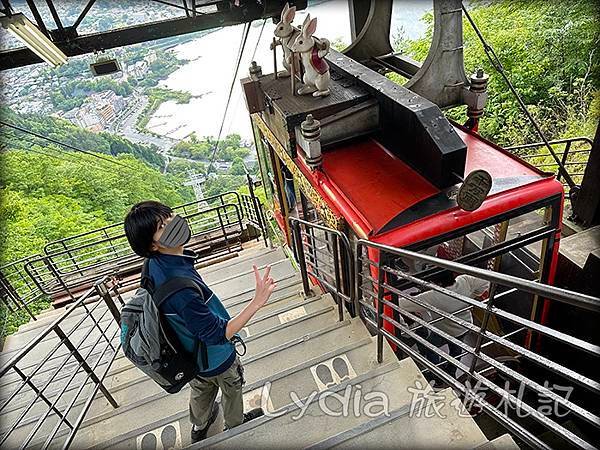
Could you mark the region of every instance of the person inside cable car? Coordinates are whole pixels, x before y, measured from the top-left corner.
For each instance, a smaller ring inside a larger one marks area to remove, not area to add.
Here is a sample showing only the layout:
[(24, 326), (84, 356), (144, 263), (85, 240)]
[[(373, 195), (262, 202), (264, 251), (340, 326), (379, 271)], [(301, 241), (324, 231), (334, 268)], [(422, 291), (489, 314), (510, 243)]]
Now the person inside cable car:
[(293, 217), (299, 217), (298, 212), (297, 201), (294, 183), (292, 174), (286, 166), (282, 166), (282, 172), (284, 180), (284, 187), (286, 196), (286, 200), (288, 204), (289, 215)]
[[(443, 317), (432, 311), (426, 306), (432, 306), (442, 311), (452, 314), (456, 317), (472, 324), (474, 320), (470, 309), (466, 309), (469, 305), (461, 300), (433, 289), (414, 295), (414, 299), (424, 304), (423, 306), (406, 298), (398, 298), (398, 304), (400, 308), (416, 315), (429, 323)], [(457, 276), (449, 271), (444, 271), (434, 282), (438, 285), (456, 294), (475, 299), (483, 299), (487, 297), (489, 286), (489, 282), (472, 276), (463, 274)], [(416, 330), (416, 334), (422, 337), (435, 346), (440, 350), (447, 345), (449, 354), (455, 358), (463, 352), (460, 347), (444, 338), (434, 331), (421, 327)], [(448, 319), (442, 319), (429, 325), (455, 338), (465, 342), (470, 332), (460, 325)], [(435, 364), (442, 362), (443, 358), (434, 351), (417, 341), (418, 350), (430, 361)]]

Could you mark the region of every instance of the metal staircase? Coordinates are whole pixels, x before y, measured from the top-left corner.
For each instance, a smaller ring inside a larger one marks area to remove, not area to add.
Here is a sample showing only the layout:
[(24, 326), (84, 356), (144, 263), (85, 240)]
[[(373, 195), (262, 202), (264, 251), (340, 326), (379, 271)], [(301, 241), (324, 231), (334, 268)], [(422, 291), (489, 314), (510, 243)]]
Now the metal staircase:
[[(338, 308), (330, 294), (316, 293), (308, 298), (304, 295), (301, 277), (281, 250), (256, 246), (240, 252), (236, 258), (200, 269), (201, 275), (220, 297), (231, 314), (235, 314), (251, 299), (253, 288), (251, 265), (271, 265), (277, 288), (270, 301), (252, 320), (244, 330), (248, 351), (242, 358), (245, 369), (244, 401), (247, 409), (262, 405), (268, 414), (223, 433), (222, 413), (209, 431), (209, 438), (191, 448), (302, 447), (324, 448), (415, 447), (489, 448), (516, 447), (509, 435), (490, 443), (469, 415), (456, 406), (460, 403), (451, 389), (434, 391), (411, 358), (398, 360), (391, 349), (386, 349), (382, 363), (377, 362), (376, 337), (372, 337), (360, 319), (345, 315), (343, 321), (338, 321)], [(119, 406), (115, 409), (103, 394), (97, 393), (71, 444), (72, 448), (115, 449), (138, 449), (185, 448), (190, 446), (190, 424), (188, 418), (188, 387), (175, 395), (167, 394), (128, 362), (119, 350), (103, 383)], [(37, 321), (23, 325), (17, 333), (7, 339), (2, 356), (2, 365), (64, 312), (62, 308), (41, 314)], [(49, 406), (41, 401), (36, 403), (5, 442), (6, 448), (18, 448)], [(20, 415), (34, 393), (30, 391), (16, 396), (2, 413), (1, 432)], [(100, 329), (115, 322), (101, 301), (94, 313), (98, 317), (105, 313), (98, 323), (79, 328), (76, 333), (82, 336), (101, 336)], [(49, 334), (21, 364), (35, 364), (59, 339)], [(47, 434), (56, 422), (46, 421), (29, 444), (28, 448), (42, 448)], [(66, 365), (47, 388), (46, 394), (58, 393), (70, 369)], [(2, 399), (6, 397), (21, 379), (12, 373), (2, 377)], [(49, 373), (67, 357), (55, 355), (43, 370)], [(62, 427), (48, 448), (63, 446), (60, 436), (68, 434), (68, 427)], [(75, 382), (61, 397), (60, 402), (66, 404), (77, 386)], [(67, 318), (71, 324), (85, 314), (84, 307)], [(74, 402), (74, 414), (83, 408), (85, 397)], [(100, 366), (110, 363), (100, 358)]]

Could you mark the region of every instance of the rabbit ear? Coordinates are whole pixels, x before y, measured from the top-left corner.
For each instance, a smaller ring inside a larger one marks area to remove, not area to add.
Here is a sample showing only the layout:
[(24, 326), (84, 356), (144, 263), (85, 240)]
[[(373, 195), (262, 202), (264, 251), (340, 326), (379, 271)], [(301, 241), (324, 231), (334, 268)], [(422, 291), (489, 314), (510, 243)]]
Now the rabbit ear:
[(283, 8), (281, 14), (281, 21), (285, 21), (286, 14), (289, 9), (289, 3), (286, 3)]
[(289, 4), (286, 4), (287, 7), (288, 5), (288, 9), (282, 14), (282, 19), (284, 22), (289, 24), (293, 22), (295, 16), (296, 10), (296, 6), (289, 8)]
[(303, 33), (306, 38), (308, 38), (312, 36), (316, 30), (317, 24), (317, 19), (316, 17), (312, 19), (305, 25), (307, 26), (303, 26)]
[(307, 38), (309, 36), (306, 34), (306, 30), (309, 23), (311, 19), (310, 18), (310, 14), (307, 14), (303, 23), (301, 27), (302, 34)]
[(304, 21), (302, 25), (302, 29), (304, 29), (307, 25), (310, 20), (310, 14), (307, 14)]

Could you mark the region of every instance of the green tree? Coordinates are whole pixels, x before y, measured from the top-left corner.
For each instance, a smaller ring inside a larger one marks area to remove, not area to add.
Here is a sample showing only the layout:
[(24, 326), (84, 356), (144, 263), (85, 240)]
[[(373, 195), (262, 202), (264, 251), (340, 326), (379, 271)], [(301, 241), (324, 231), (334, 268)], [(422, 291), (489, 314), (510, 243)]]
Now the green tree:
[(236, 157), (233, 161), (232, 165), (229, 170), (229, 175), (240, 176), (245, 176), (246, 172), (244, 163), (242, 159), (238, 157)]
[[(158, 154), (158, 147), (134, 143), (122, 137), (109, 133), (95, 133), (79, 127), (65, 120), (50, 116), (35, 114), (24, 115), (18, 114), (6, 107), (0, 107), (0, 114), (6, 122), (74, 147), (83, 150), (115, 155), (125, 153), (133, 155), (146, 162), (151, 166), (158, 168), (164, 167), (164, 158)], [(4, 142), (8, 148), (28, 150), (32, 144), (37, 144), (43, 147), (49, 144), (46, 140), (28, 135), (20, 131), (9, 129), (4, 129), (2, 137)], [(66, 146), (61, 150), (69, 150)]]
[(174, 175), (180, 175), (184, 177), (188, 177), (188, 170), (192, 170), (198, 174), (206, 174), (206, 168), (204, 164), (199, 162), (192, 162), (192, 161), (173, 159), (169, 164), (167, 168), (167, 172)]
[[(497, 54), (509, 77), (548, 137), (552, 139), (581, 134), (591, 136), (598, 121), (599, 81), (598, 45), (600, 41), (597, 18), (600, 12), (598, 3), (585, 0), (565, 2), (534, 0), (500, 0), (493, 2), (471, 2), (470, 11), (475, 22)], [(514, 97), (487, 58), (480, 42), (466, 18), (463, 25), (465, 66), (469, 75), (481, 66), (490, 75), (488, 103), (480, 125), (480, 134), (502, 145), (513, 145), (540, 140), (533, 128), (522, 113)], [(396, 40), (397, 49), (420, 61), (424, 60), (428, 52), (433, 30), (433, 17), (430, 12), (423, 18), (429, 25), (425, 38), (414, 41)], [(448, 115), (462, 123), (465, 119), (465, 107), (450, 110)]]
[[(122, 220), (126, 212), (134, 203), (146, 199), (156, 199), (170, 205), (177, 205), (193, 199), (191, 188), (182, 185), (183, 179), (179, 176), (169, 175), (165, 176), (129, 155), (122, 155), (112, 159), (125, 165), (130, 169), (105, 162), (88, 155), (79, 155), (71, 159), (58, 159), (22, 150), (11, 150), (1, 153), (1, 162), (4, 169), (0, 177), (0, 184), (6, 189), (6, 193), (15, 192), (28, 201), (41, 200), (54, 196), (60, 199), (70, 199), (77, 203), (76, 210), (108, 223), (118, 222)], [(40, 229), (40, 235), (44, 240), (67, 236), (59, 233), (48, 234), (49, 227)], [(38, 147), (33, 149), (55, 155), (60, 155), (48, 147), (42, 149)], [(34, 242), (37, 238), (24, 233), (24, 238), (31, 237)], [(13, 255), (9, 252), (6, 257), (13, 260)], [(10, 226), (10, 216), (4, 220)]]

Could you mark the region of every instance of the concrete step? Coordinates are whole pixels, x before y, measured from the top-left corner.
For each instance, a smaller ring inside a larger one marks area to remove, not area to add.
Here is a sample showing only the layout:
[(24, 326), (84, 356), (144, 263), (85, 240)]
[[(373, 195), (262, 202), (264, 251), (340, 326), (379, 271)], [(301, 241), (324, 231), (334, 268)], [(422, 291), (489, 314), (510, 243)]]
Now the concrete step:
[[(298, 336), (328, 325), (337, 319), (330, 313), (334, 310), (332, 306), (323, 306), (323, 300), (319, 298), (314, 298), (302, 306), (283, 307), (279, 310), (265, 314), (252, 319), (242, 333), (249, 351), (261, 351), (271, 346), (276, 345), (282, 340), (291, 340)], [(60, 390), (63, 380), (71, 375), (66, 369), (63, 376), (57, 376), (48, 389), (49, 393)], [(35, 379), (36, 385), (42, 385), (48, 382), (54, 371), (47, 367), (45, 372), (38, 375)], [(10, 403), (23, 404), (31, 400), (34, 396), (33, 391), (26, 390)], [(90, 328), (86, 330), (77, 330), (92, 339), (100, 335), (97, 329)], [(20, 382), (15, 376), (12, 385), (5, 385), (5, 392), (9, 395)], [(76, 362), (71, 362), (68, 367), (76, 367)], [(62, 361), (57, 359), (53, 367), (57, 366)], [(85, 378), (85, 374), (79, 374), (79, 378)], [(112, 325), (112, 329), (117, 325)]]
[[(293, 274), (277, 281), (276, 282), (276, 288), (268, 302), (267, 305), (271, 304), (282, 298), (291, 296), (296, 294), (302, 292), (302, 282), (299, 274)], [(250, 301), (253, 297), (255, 289), (255, 285), (253, 285), (234, 293), (231, 293), (227, 296), (222, 295), (222, 289), (219, 287), (214, 291), (219, 297), (228, 311), (234, 311), (241, 310), (246, 303)]]
[[(359, 377), (378, 367), (375, 356), (375, 343), (368, 338), (364, 339), (303, 362), (282, 372), (272, 374), (261, 374), (254, 371), (252, 363), (245, 365), (246, 379), (246, 385), (244, 389), (244, 399), (247, 409), (262, 406), (270, 413), (280, 409), (292, 402), (291, 392), (295, 392), (299, 398), (306, 398), (319, 389), (318, 385), (313, 374), (314, 367), (320, 364), (329, 363), (332, 359), (339, 358), (347, 360), (353, 377)], [(108, 448), (119, 449), (136, 447), (136, 442), (145, 434), (164, 426), (169, 423), (177, 422), (177, 428), (182, 430), (181, 441), (182, 445), (190, 445), (189, 430), (190, 426), (185, 402), (180, 408), (180, 412), (173, 415), (177, 418), (164, 423), (164, 417), (145, 427), (132, 430), (125, 434), (95, 445), (94, 449)], [(220, 432), (223, 428), (222, 413), (212, 428), (214, 432)], [(382, 362), (388, 364), (396, 362), (391, 359)]]
[[(263, 315), (276, 310), (280, 309), (285, 305), (294, 305), (299, 306), (308, 301), (312, 298), (306, 298), (303, 293), (298, 291), (298, 286), (294, 285), (289, 289), (282, 290), (280, 295), (273, 294), (267, 303), (262, 307), (257, 316)], [(243, 299), (243, 301), (232, 305), (226, 305), (227, 310), (231, 316), (234, 316), (240, 312), (250, 301), (252, 297)], [(319, 296), (315, 296), (317, 299)]]
[(342, 449), (350, 448), (361, 449), (368, 448), (376, 442), (377, 448), (392, 449), (438, 448), (471, 449), (488, 442), (486, 438), (464, 407), (453, 391), (449, 388), (435, 392), (430, 390), (429, 393), (417, 387), (412, 390), (410, 403), (400, 408), (390, 411), (390, 415), (376, 418), (321, 441), (311, 448), (316, 450), (329, 448)]
[(337, 313), (332, 306), (326, 306), (320, 308), (313, 312), (281, 324), (275, 325), (269, 328), (261, 330), (244, 339), (249, 353), (253, 354), (262, 352), (299, 337), (305, 336), (306, 334), (326, 328), (331, 324), (336, 323), (338, 319)]
[(320, 297), (321, 296), (303, 300), (301, 294), (293, 297), (286, 300), (277, 303), (268, 310), (261, 309), (243, 330), (241, 334), (243, 338), (255, 335), (278, 326), (288, 323), (306, 316), (312, 315), (326, 308), (330, 308), (329, 301)]
[[(219, 275), (213, 278), (209, 277), (204, 278), (205, 282), (221, 297), (231, 297), (234, 293), (246, 290), (255, 286), (255, 276), (251, 266), (243, 272), (228, 272), (224, 271), (213, 275)], [(270, 263), (271, 268), (270, 275), (276, 282), (286, 278), (297, 273), (287, 258)], [(265, 266), (262, 266), (258, 269), (263, 273)]]
[(238, 257), (232, 259), (207, 266), (199, 269), (199, 272), (203, 278), (210, 276), (214, 273), (224, 272), (242, 272), (250, 268), (251, 270), (253, 264), (260, 266), (286, 258), (285, 254), (281, 248), (267, 249), (263, 247), (261, 248), (250, 249), (240, 252)]
[(292, 448), (310, 446), (328, 437), (352, 428), (371, 419), (372, 414), (378, 416), (409, 405), (412, 396), (407, 389), (419, 381), (427, 385), (419, 370), (412, 360), (406, 359), (400, 362), (385, 364), (365, 374), (346, 381), (329, 389), (302, 399), (301, 406), (293, 402), (279, 412), (284, 413), (279, 417), (265, 416), (208, 439), (202, 442), (188, 447), (193, 449), (204, 448), (244, 448), (250, 441), (254, 447), (273, 448)]
[(477, 450), (519, 450), (518, 446), (513, 439), (509, 434), (504, 434), (482, 445), (477, 447)]
[[(246, 369), (247, 389), (261, 387), (254, 381), (276, 378), (275, 374), (288, 370), (292, 367), (304, 364), (319, 356), (331, 358), (338, 352), (369, 344), (371, 339), (361, 322), (356, 320), (333, 323), (326, 329), (304, 335), (258, 354), (249, 353), (241, 359)], [(131, 430), (132, 422), (140, 426), (150, 423), (154, 424), (165, 421), (165, 417), (187, 417), (187, 395), (183, 391), (174, 395), (169, 395), (156, 389), (156, 394), (140, 399), (141, 392), (146, 392), (142, 386), (138, 391), (139, 380), (128, 380), (122, 376), (119, 381), (123, 385), (127, 385), (127, 389), (116, 391), (117, 401), (123, 401), (123, 395), (129, 398), (129, 404), (124, 404), (114, 411), (102, 396), (95, 402), (77, 436), (89, 444), (107, 441), (106, 433), (118, 436)], [(144, 376), (140, 372), (134, 369), (129, 376)], [(23, 427), (19, 434), (27, 430)], [(16, 442), (19, 436), (13, 436)], [(363, 366), (357, 365), (358, 371)]]
[[(276, 262), (285, 259), (285, 254), (280, 248), (270, 249), (260, 247), (242, 251), (238, 257), (222, 262), (198, 269), (199, 273), (207, 283), (222, 279), (228, 274), (239, 272), (246, 271), (252, 268), (252, 264), (257, 264), (258, 267), (264, 267), (268, 264)], [(35, 321), (33, 320), (23, 325), (19, 328), (19, 332), (42, 326), (46, 326), (65, 312), (70, 305), (58, 308), (50, 308), (38, 314)]]
[[(258, 317), (271, 311), (284, 308), (287, 301), (290, 300), (298, 304), (306, 302), (301, 294), (296, 294), (299, 288), (297, 284), (292, 284), (288, 286), (278, 287), (274, 293), (268, 304), (264, 306), (259, 313)], [(45, 364), (36, 377), (36, 383), (44, 382), (57, 365), (61, 364), (67, 353), (63, 347)], [(20, 383), (21, 379), (14, 373), (7, 373), (0, 381), (0, 398), (6, 398), (12, 391), (10, 384)], [(35, 366), (39, 361), (39, 350), (36, 350), (35, 354), (27, 358), (32, 361), (24, 361), (19, 364), (19, 367), (27, 372)], [(246, 298), (238, 297), (238, 303), (233, 306), (227, 308), (232, 316), (238, 313), (251, 298), (251, 296)], [(5, 361), (17, 352), (16, 350), (10, 353), (3, 353), (0, 357)], [(65, 367), (65, 376), (57, 376), (58, 380), (65, 377), (69, 369), (74, 366), (74, 363), (70, 363)], [(86, 354), (89, 350), (90, 345), (85, 345), (80, 348), (81, 354)], [(94, 357), (98, 355), (93, 354), (90, 355), (92, 361), (95, 361)], [(104, 323), (109, 323), (108, 313)], [(290, 298), (289, 293), (294, 293)]]

